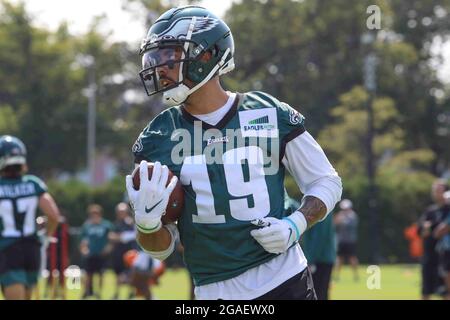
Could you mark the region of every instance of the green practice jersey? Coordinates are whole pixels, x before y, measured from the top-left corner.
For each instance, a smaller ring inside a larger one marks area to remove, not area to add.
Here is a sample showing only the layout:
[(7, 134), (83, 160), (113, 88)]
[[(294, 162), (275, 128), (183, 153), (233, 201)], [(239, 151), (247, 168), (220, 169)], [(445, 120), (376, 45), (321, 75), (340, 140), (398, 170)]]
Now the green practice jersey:
[(333, 215), (331, 212), (325, 219), (308, 230), (302, 235), (301, 246), (309, 264), (316, 264), (321, 263), (334, 264), (336, 259), (337, 250), (336, 237), (333, 221)]
[(47, 192), (47, 186), (38, 178), (31, 175), (26, 175), (17, 179), (4, 178), (0, 178), (0, 248), (4, 247), (18, 239), (25, 237), (34, 236), (36, 233), (36, 216), (39, 202), (39, 198), (43, 193)]
[(114, 225), (109, 221), (105, 219), (102, 219), (101, 223), (95, 224), (88, 221), (83, 224), (81, 234), (81, 239), (87, 241), (89, 250), (89, 256), (98, 255), (102, 254), (109, 241), (108, 235), (110, 231), (114, 231)]
[(151, 162), (158, 161), (168, 166), (171, 171), (179, 177), (185, 192), (185, 203), (182, 215), (178, 222), (181, 241), (184, 247), (184, 258), (188, 269), (194, 280), (195, 285), (202, 285), (232, 278), (275, 257), (275, 255), (265, 251), (249, 233), (257, 227), (251, 223), (252, 220), (265, 217), (281, 218), (286, 214), (284, 210), (284, 180), (285, 170), (281, 162), (283, 157), (286, 143), (305, 132), (303, 116), (289, 106), (262, 92), (250, 92), (245, 94), (237, 94), (233, 106), (219, 123), (214, 126), (201, 121), (185, 111), (183, 107), (173, 107), (159, 114), (143, 131), (133, 147), (136, 164), (144, 159)]

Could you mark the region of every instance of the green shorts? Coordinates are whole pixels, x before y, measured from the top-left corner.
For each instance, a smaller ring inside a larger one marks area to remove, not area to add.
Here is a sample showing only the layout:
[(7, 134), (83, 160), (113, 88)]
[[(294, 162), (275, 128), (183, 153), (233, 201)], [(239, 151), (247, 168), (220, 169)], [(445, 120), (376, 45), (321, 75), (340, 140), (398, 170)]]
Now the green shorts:
[(28, 287), (34, 286), (38, 280), (40, 265), (40, 243), (34, 238), (25, 238), (23, 239), (19, 239), (8, 246), (0, 250), (0, 285), (3, 287), (7, 287), (14, 284), (22, 284)]

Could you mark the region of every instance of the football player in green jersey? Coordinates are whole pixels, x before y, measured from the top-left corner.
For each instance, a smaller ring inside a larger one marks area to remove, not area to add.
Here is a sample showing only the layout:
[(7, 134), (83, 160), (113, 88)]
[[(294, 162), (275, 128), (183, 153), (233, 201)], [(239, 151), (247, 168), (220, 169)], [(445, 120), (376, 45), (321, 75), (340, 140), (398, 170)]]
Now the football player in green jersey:
[[(80, 238), (80, 251), (84, 259), (84, 265), (86, 273), (85, 291), (83, 295), (83, 300), (93, 295), (100, 299), (100, 295), (103, 289), (103, 275), (107, 260), (108, 257), (112, 250), (111, 237), (114, 227), (112, 223), (103, 217), (103, 208), (97, 204), (90, 204), (87, 209), (88, 217), (82, 227)], [(97, 273), (98, 277), (98, 285), (94, 291), (94, 284), (93, 286), (94, 277)]]
[[(50, 236), (56, 229), (60, 215), (59, 210), (52, 196), (48, 193), (46, 185), (36, 176), (25, 174), (27, 170), (25, 145), (16, 137), (6, 135), (0, 137), (0, 284), (5, 298), (15, 300), (30, 299), (33, 288), (37, 283), (41, 260), (40, 255), (41, 243), (45, 248), (49, 243)], [(47, 226), (43, 233), (38, 235), (36, 228), (36, 216), (38, 208), (42, 210), (47, 217)]]
[[(137, 239), (142, 248), (154, 257), (163, 260), (172, 253), (178, 235), (184, 248), (184, 259), (194, 282), (196, 299), (315, 299), (316, 297), (305, 257), (297, 241), (307, 228), (324, 219), (341, 197), (342, 189), (341, 180), (321, 148), (304, 127), (304, 117), (292, 107), (263, 92), (248, 92), (244, 94), (224, 91), (218, 78), (234, 68), (234, 44), (231, 30), (221, 19), (202, 7), (188, 6), (172, 9), (163, 14), (151, 27), (141, 49), (143, 69), (140, 74), (148, 95), (162, 93), (164, 103), (170, 107), (151, 121), (138, 138), (133, 148), (135, 163), (140, 165), (140, 190), (134, 190), (131, 176), (126, 176), (126, 184), (138, 231)], [(178, 178), (186, 194), (183, 212), (177, 223), (162, 225), (161, 219)], [(286, 170), (292, 174), (304, 196), (298, 209), (293, 212), (284, 211), (284, 178)], [(150, 181), (148, 176), (147, 162), (155, 163)], [(175, 175), (167, 185), (169, 168)]]

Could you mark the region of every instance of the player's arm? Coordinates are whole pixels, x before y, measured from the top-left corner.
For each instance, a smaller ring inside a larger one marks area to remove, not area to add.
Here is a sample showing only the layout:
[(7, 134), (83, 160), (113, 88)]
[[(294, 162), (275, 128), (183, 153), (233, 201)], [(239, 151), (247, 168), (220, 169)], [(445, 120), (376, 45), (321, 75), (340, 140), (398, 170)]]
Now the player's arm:
[(341, 198), (342, 188), (341, 180), (334, 169), (329, 162), (320, 146), (306, 131), (291, 140), (287, 142), (282, 163), (296, 180), (297, 184), (304, 195), (300, 208), (288, 216), (282, 219), (277, 219), (272, 217), (264, 218), (254, 222), (254, 224), (263, 228), (252, 230), (251, 234), (266, 251), (273, 253), (281, 253), (286, 251), (290, 246), (296, 242), (305, 231), (316, 223), (323, 220)]
[(108, 230), (106, 236), (107, 243), (106, 244), (102, 251), (102, 255), (105, 256), (111, 253), (114, 247), (114, 241), (112, 240), (114, 237), (113, 232), (114, 234), (114, 228), (112, 224), (108, 222)]
[(450, 225), (445, 222), (441, 222), (435, 229), (433, 232), (433, 237), (436, 239), (440, 239), (450, 232)]
[(177, 228), (175, 224), (169, 224), (163, 226), (158, 231), (149, 234), (138, 231), (136, 239), (141, 248), (150, 255), (154, 258), (160, 260), (164, 260), (172, 254), (175, 248), (176, 239), (178, 238), (178, 232)]
[(89, 253), (89, 248), (88, 241), (85, 239), (83, 239), (80, 243), (79, 248), (80, 252), (83, 256), (87, 256)]
[[(433, 232), (433, 234), (434, 238), (439, 239), (440, 239), (450, 233), (450, 214), (446, 219), (437, 226)], [(450, 200), (450, 194), (448, 194), (448, 199), (446, 200)]]
[(108, 240), (114, 243), (116, 243), (120, 242), (120, 233), (118, 232), (112, 231), (108, 233)]
[(47, 217), (47, 228), (46, 226), (47, 235), (50, 236), (54, 233), (58, 225), (61, 215), (58, 207), (52, 196), (47, 192), (45, 192), (40, 196), (39, 201), (39, 207), (44, 213)]
[(431, 228), (432, 224), (430, 215), (430, 211), (427, 211), (421, 215), (418, 222), (418, 233), (422, 238), (426, 238), (430, 236), (431, 234)]
[(307, 196), (303, 198), (302, 203), (298, 211), (302, 213), (305, 218), (307, 223), (307, 227), (309, 228), (326, 217), (327, 212), (327, 208), (323, 201), (318, 198), (314, 196)]
[(171, 232), (170, 230), (174, 227), (167, 227), (171, 225), (168, 225), (163, 227), (157, 231), (153, 233), (147, 234), (140, 231), (137, 232), (137, 236), (136, 238), (138, 242), (143, 249), (148, 252), (153, 256), (151, 253), (154, 252), (164, 252), (168, 250), (172, 253), (173, 249), (172, 247), (175, 242), (176, 235), (174, 234), (176, 231)]
[(307, 131), (287, 143), (282, 163), (294, 178), (300, 190), (304, 195), (301, 206), (297, 211), (302, 213), (305, 218), (308, 228), (312, 226), (316, 223), (325, 219), (328, 213), (332, 211), (342, 195), (342, 182), (336, 171), (328, 160), (321, 147)]
[(84, 256), (87, 256), (89, 253), (89, 245), (87, 225), (88, 224), (84, 223), (81, 229), (80, 238), (79, 249), (80, 253)]

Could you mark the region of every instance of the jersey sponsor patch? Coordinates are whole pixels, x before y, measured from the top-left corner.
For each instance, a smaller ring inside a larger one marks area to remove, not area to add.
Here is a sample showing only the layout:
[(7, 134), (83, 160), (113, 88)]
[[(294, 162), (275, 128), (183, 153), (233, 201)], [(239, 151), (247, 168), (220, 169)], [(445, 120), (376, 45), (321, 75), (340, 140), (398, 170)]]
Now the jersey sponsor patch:
[(278, 138), (278, 131), (277, 112), (275, 108), (266, 108), (262, 109), (243, 111), (239, 112), (239, 116), (241, 131), (243, 137), (263, 137)]

